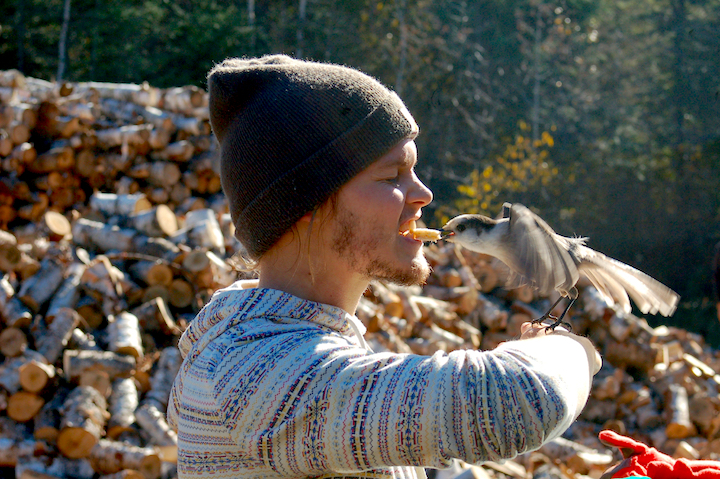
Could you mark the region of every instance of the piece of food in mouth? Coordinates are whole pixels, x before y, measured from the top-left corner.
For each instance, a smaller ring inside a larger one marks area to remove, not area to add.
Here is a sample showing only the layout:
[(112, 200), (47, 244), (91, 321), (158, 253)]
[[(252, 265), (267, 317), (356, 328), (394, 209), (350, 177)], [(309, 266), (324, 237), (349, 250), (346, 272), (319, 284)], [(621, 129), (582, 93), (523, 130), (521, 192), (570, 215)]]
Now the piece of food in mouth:
[(425, 242), (435, 242), (441, 239), (442, 235), (440, 230), (425, 228), (417, 228), (415, 221), (412, 221), (408, 230), (402, 234), (406, 236), (411, 235), (414, 239)]

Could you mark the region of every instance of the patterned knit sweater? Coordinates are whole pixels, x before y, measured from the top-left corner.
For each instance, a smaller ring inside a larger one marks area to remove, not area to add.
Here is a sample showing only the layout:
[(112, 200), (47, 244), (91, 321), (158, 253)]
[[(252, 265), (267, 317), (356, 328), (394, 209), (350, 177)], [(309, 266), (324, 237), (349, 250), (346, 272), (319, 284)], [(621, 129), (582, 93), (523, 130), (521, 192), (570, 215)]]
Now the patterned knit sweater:
[(568, 336), (552, 335), (535, 339), (508, 342), (491, 351), (458, 351), (427, 356), (372, 352), (365, 348), (362, 322), (337, 307), (312, 302), (272, 289), (248, 289), (233, 286), (217, 292), (184, 333), (179, 346), (185, 359), (172, 389), (167, 419), (178, 432), (178, 472), (180, 478), (270, 478), (345, 477), (408, 478), (425, 477), (423, 467), (446, 468), (454, 457), (471, 463), (508, 458), (540, 447), (543, 443), (562, 434), (581, 411), (589, 392), (591, 377), (587, 356), (581, 344)]

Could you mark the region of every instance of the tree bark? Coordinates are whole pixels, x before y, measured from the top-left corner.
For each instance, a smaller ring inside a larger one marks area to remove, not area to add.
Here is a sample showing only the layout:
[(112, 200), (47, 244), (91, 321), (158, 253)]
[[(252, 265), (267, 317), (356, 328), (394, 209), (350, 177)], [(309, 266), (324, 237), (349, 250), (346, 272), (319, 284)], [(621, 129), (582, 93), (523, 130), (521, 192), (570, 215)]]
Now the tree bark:
[(110, 351), (125, 355), (130, 355), (137, 359), (143, 357), (143, 351), (138, 318), (134, 315), (124, 310), (113, 318), (109, 318), (108, 333), (108, 344)]
[(108, 373), (109, 377), (112, 379), (119, 377), (129, 377), (133, 372), (137, 363), (133, 356), (122, 355), (114, 352), (108, 351), (76, 350), (65, 350), (63, 357), (63, 368), (66, 379), (73, 381), (77, 381), (85, 370), (90, 369), (99, 369)]
[(58, 64), (57, 77), (56, 81), (60, 84), (63, 80), (63, 77), (65, 73), (67, 54), (66, 49), (70, 19), (71, 0), (64, 0), (63, 13), (63, 18), (59, 42), (59, 55), (58, 53), (59, 60)]
[(140, 407), (135, 412), (136, 419), (138, 423), (151, 437), (151, 442), (159, 452), (164, 461), (173, 462), (177, 462), (177, 435), (170, 427), (165, 418), (164, 410), (161, 404), (153, 399), (146, 399)]
[(107, 436), (112, 439), (115, 439), (124, 432), (132, 430), (132, 426), (135, 422), (135, 411), (139, 404), (139, 395), (135, 378), (122, 378), (117, 379), (113, 382), (109, 408), (110, 416), (107, 429)]
[(57, 446), (61, 453), (68, 458), (75, 459), (87, 457), (103, 435), (105, 423), (107, 419), (107, 404), (105, 398), (94, 389), (88, 386), (78, 386), (70, 392), (63, 406), (63, 414), (60, 431), (57, 440)]
[(54, 320), (44, 332), (35, 341), (36, 350), (46, 358), (49, 364), (54, 364), (61, 356), (63, 351), (72, 335), (74, 329), (80, 324), (81, 318), (79, 314), (74, 310), (69, 308), (62, 308), (58, 310)]
[(117, 473), (125, 469), (131, 469), (141, 472), (146, 479), (156, 479), (160, 476), (161, 468), (161, 460), (157, 453), (151, 448), (143, 448), (126, 444), (121, 442), (104, 439), (100, 439), (89, 455), (89, 460), (94, 470), (101, 474), (112, 474)]

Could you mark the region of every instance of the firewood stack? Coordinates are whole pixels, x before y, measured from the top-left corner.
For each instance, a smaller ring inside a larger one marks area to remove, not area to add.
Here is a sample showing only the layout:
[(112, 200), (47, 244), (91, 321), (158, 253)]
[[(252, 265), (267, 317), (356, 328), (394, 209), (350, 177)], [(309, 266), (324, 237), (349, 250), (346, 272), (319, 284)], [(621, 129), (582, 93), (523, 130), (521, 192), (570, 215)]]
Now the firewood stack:
[[(176, 344), (185, 327), (215, 290), (238, 280), (250, 288), (255, 280), (231, 267), (231, 256), (239, 250), (218, 181), (216, 144), (210, 134), (205, 93), (193, 87), (158, 89), (145, 84), (66, 83), (61, 85), (0, 71), (0, 355), (0, 469), (23, 479), (62, 477), (172, 478), (176, 476), (177, 438), (164, 419), (170, 387), (181, 361)], [(639, 439), (675, 457), (717, 459), (720, 454), (719, 384), (720, 356), (697, 335), (673, 328), (650, 328), (644, 319), (608, 308), (591, 286), (581, 284), (582, 296), (571, 312), (574, 331), (590, 336), (603, 355), (604, 363), (585, 411), (565, 436), (532, 453), (502, 464), (489, 463), (477, 468), (458, 463), (453, 470), (438, 472), (436, 478), (469, 477), (597, 476), (620, 457), (597, 442), (597, 432), (606, 427)], [(467, 348), (488, 349), (519, 334), (520, 324), (540, 315), (554, 298), (539, 298), (530, 288), (502, 289), (508, 271), (496, 260), (440, 243), (425, 248), (434, 271), (426, 285), (402, 288), (374, 281), (360, 302), (357, 315), (368, 327), (367, 339), (375, 350), (423, 354)]]

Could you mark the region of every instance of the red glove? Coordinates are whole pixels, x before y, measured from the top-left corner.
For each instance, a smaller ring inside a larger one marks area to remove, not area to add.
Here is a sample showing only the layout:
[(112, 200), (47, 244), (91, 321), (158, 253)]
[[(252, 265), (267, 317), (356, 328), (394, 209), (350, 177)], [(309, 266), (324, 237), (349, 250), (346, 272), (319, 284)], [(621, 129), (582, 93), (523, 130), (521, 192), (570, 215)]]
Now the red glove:
[(720, 479), (720, 461), (675, 459), (631, 438), (616, 433), (610, 430), (604, 430), (599, 433), (599, 438), (602, 443), (608, 446), (620, 448), (625, 459), (617, 465), (603, 474), (603, 479), (616, 478), (624, 478), (632, 476), (645, 476), (654, 479)]

